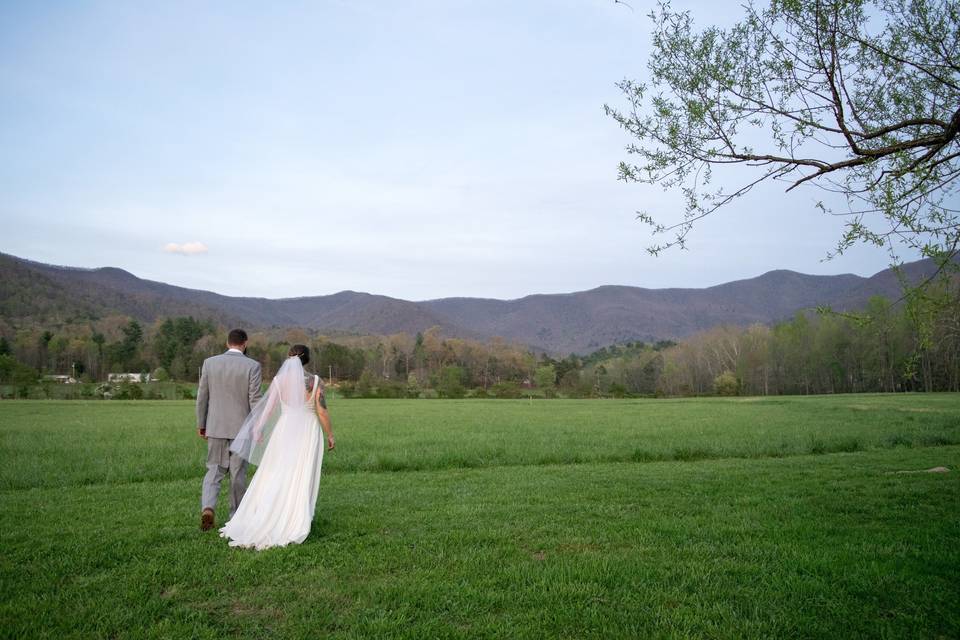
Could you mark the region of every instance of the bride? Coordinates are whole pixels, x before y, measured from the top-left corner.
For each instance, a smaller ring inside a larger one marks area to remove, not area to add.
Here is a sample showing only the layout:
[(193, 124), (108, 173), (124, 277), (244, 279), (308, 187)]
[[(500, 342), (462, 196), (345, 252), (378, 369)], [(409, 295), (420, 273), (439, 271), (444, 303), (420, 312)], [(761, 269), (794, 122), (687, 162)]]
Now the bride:
[(220, 530), (221, 536), (230, 539), (230, 546), (252, 547), (258, 549), (303, 542), (309, 534), (315, 510), (324, 449), (320, 431), (321, 425), (326, 438), (327, 449), (333, 450), (335, 442), (319, 376), (305, 376), (303, 366), (309, 362), (309, 349), (303, 345), (294, 345), (263, 398), (252, 410), (229, 448), (258, 468), (235, 514)]

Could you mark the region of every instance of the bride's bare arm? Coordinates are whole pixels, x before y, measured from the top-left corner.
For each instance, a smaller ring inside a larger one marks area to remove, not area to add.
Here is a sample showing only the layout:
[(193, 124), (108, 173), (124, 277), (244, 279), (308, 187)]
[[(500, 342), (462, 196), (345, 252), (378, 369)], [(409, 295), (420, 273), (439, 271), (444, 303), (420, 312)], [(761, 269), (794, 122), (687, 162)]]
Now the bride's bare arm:
[(334, 449), (335, 445), (335, 441), (332, 429), (332, 426), (329, 414), (327, 410), (322, 386), (315, 396), (315, 407), (319, 421), (326, 437), (328, 450)]

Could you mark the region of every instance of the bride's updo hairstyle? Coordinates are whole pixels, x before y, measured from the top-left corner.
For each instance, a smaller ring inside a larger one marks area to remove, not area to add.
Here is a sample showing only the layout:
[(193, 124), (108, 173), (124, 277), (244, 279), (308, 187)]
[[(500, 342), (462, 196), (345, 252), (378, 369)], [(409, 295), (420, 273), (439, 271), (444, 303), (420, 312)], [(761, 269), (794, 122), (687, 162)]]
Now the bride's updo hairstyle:
[(288, 354), (289, 358), (294, 356), (299, 357), (304, 366), (308, 364), (310, 360), (310, 352), (307, 346), (300, 344), (295, 344), (289, 350)]

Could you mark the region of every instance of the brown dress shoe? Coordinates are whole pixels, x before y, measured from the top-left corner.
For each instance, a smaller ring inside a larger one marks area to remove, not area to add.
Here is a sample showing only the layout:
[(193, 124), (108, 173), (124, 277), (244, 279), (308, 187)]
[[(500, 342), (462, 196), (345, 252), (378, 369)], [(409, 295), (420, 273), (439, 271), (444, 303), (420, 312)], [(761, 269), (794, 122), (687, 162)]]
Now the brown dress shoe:
[(200, 527), (202, 531), (207, 531), (213, 528), (215, 520), (214, 517), (214, 510), (209, 508), (205, 508), (202, 512), (201, 519), (201, 523)]

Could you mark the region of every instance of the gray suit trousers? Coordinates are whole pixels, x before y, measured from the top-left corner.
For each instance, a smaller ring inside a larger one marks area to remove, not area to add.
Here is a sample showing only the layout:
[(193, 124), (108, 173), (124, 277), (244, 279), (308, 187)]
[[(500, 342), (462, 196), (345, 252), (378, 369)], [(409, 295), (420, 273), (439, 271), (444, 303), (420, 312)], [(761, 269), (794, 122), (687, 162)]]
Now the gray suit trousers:
[(232, 453), (229, 449), (233, 439), (208, 437), (207, 472), (204, 477), (202, 487), (201, 510), (206, 508), (215, 509), (219, 494), (221, 483), (226, 474), (230, 473), (230, 518), (234, 515), (247, 488), (246, 476), (247, 462), (237, 454)]

